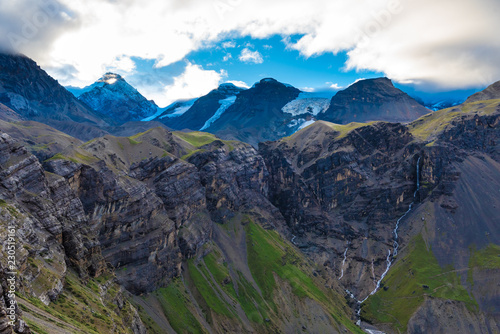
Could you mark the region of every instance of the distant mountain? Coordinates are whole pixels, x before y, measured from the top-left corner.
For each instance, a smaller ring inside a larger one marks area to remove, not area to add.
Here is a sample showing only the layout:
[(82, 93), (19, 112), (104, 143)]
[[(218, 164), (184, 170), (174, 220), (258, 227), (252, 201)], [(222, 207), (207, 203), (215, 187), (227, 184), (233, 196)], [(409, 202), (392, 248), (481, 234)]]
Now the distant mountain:
[(472, 95), (468, 98), (467, 97), (466, 103), (476, 102), (479, 101), (483, 100), (500, 99), (500, 81), (497, 81), (489, 86), (485, 89)]
[(205, 130), (236, 100), (236, 96), (245, 89), (236, 86), (230, 83), (224, 83), (204, 96), (197, 99), (184, 102), (178, 102), (168, 107), (162, 114), (158, 116), (158, 120), (171, 128), (180, 130), (184, 129), (199, 130)]
[(108, 126), (109, 119), (98, 114), (80, 102), (69, 92), (37, 65), (34, 61), (23, 55), (0, 54), (0, 103), (5, 106), (2, 110), (2, 119), (18, 119), (33, 120), (51, 125), (57, 129), (68, 133), (80, 139), (90, 139), (107, 133), (100, 129)]
[[(187, 129), (215, 133), (227, 139), (236, 139), (248, 142), (255, 146), (259, 141), (272, 140), (292, 134), (315, 121), (315, 116), (329, 107), (331, 95), (324, 93), (318, 94), (303, 92), (289, 85), (281, 83), (271, 78), (261, 80), (248, 90), (236, 86), (231, 83), (224, 83), (206, 95), (196, 99), (185, 101), (177, 101), (154, 115), (142, 120), (147, 121), (155, 120), (161, 122), (172, 129), (181, 130)], [(248, 134), (261, 132), (256, 138)]]
[(133, 87), (124, 80), (120, 75), (108, 72), (102, 77), (89, 87), (89, 89), (78, 97), (80, 101), (85, 103), (94, 110), (101, 114), (112, 118), (118, 125), (129, 121), (140, 120), (155, 114), (158, 108), (154, 102), (148, 100)]
[(266, 77), (249, 89), (241, 92), (236, 98), (233, 104), (226, 108), (220, 117), (209, 126), (206, 131), (213, 133), (224, 139), (237, 139), (251, 144), (255, 146), (261, 141), (274, 140), (290, 134), (292, 130), (288, 125), (298, 117), (288, 113), (284, 113), (282, 109), (286, 104), (298, 97), (301, 92), (300, 90), (289, 85), (281, 83), (274, 79)]
[(341, 124), (346, 124), (352, 122), (383, 121), (404, 123), (412, 121), (430, 112), (430, 110), (428, 110), (407, 94), (395, 87), (389, 79), (385, 78), (377, 78), (358, 81), (344, 90), (338, 92), (331, 100), (330, 107), (325, 112), (318, 115), (319, 119)]
[(161, 109), (160, 107), (154, 115), (142, 119), (143, 122), (152, 121), (158, 121), (164, 118), (177, 117), (183, 115), (193, 104), (197, 99), (196, 97), (195, 99), (183, 100), (179, 100), (172, 103), (165, 108)]
[(437, 111), (443, 109), (449, 108), (460, 104), (464, 102), (464, 100), (444, 100), (440, 101), (428, 103), (423, 104), (426, 108), (433, 111)]

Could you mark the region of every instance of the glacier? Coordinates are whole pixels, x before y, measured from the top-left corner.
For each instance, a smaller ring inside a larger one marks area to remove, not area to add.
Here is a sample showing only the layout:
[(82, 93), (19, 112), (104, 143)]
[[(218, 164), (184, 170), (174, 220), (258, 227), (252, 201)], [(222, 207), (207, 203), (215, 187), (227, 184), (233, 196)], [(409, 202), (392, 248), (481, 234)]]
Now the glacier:
[(200, 131), (202, 131), (206, 129), (213, 123), (218, 119), (221, 117), (221, 116), (225, 111), (230, 106), (235, 102), (237, 96), (231, 96), (227, 98), (222, 100), (219, 100), (220, 106), (219, 108), (212, 117), (210, 117), (200, 129)]

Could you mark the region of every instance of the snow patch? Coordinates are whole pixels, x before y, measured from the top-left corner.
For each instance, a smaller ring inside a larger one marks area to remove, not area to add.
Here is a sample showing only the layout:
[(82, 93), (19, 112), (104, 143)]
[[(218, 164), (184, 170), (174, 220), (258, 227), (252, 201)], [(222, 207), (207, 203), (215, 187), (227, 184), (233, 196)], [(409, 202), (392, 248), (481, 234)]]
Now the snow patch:
[[(186, 101), (180, 101), (182, 102), (177, 101), (171, 104), (165, 108), (158, 108), (156, 113), (149, 117), (143, 119), (140, 121), (151, 121), (158, 118), (159, 119), (174, 117), (177, 117), (185, 113), (194, 103), (198, 99), (193, 99)], [(167, 112), (167, 114), (162, 115)]]
[(236, 98), (236, 96), (231, 96), (227, 98), (222, 100), (219, 100), (220, 106), (213, 116), (206, 121), (202, 128), (200, 128), (200, 132), (206, 129), (213, 123), (218, 119), (221, 117), (221, 116), (227, 109), (229, 107), (235, 102)]
[(301, 118), (297, 118), (299, 119), (293, 119), (286, 125), (290, 128), (295, 128), (294, 133), (312, 124), (317, 120), (314, 119), (308, 120)]
[(297, 130), (298, 131), (314, 123), (315, 123), (316, 120), (308, 120), (310, 121), (306, 121), (301, 124)]
[(187, 104), (189, 105), (183, 105), (176, 108), (171, 113), (161, 116), (160, 119), (167, 118), (177, 117), (182, 115), (186, 112), (191, 108), (192, 104)]
[(305, 114), (311, 114), (315, 116), (322, 112), (326, 111), (330, 104), (330, 99), (326, 98), (308, 97), (304, 93), (300, 93), (298, 98), (287, 103), (282, 109), (283, 113), (288, 113), (294, 116)]

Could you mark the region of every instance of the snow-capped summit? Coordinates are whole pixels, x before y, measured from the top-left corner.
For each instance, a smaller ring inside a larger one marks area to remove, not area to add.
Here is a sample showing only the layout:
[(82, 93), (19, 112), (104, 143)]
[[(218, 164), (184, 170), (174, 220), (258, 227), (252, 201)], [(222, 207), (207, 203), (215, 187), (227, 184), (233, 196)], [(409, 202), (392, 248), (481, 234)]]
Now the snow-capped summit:
[(108, 72), (99, 79), (96, 83), (102, 82), (103, 83), (110, 84), (110, 85), (115, 83), (118, 81), (125, 81), (119, 74), (111, 73), (112, 72)]
[(206, 130), (224, 113), (227, 108), (233, 104), (237, 96), (246, 89), (238, 87), (231, 83), (223, 83), (217, 88), (212, 90), (206, 95), (195, 100), (185, 101), (179, 101), (166, 108), (162, 113), (158, 113), (154, 119), (163, 123), (173, 129), (177, 129)]
[(118, 123), (124, 123), (130, 121), (140, 120), (151, 116), (156, 113), (158, 108), (154, 102), (148, 100), (133, 87), (125, 81), (125, 79), (118, 74), (108, 72), (90, 86), (85, 88), (83, 93), (79, 96), (79, 100), (85, 103), (96, 111), (104, 115), (109, 116)]

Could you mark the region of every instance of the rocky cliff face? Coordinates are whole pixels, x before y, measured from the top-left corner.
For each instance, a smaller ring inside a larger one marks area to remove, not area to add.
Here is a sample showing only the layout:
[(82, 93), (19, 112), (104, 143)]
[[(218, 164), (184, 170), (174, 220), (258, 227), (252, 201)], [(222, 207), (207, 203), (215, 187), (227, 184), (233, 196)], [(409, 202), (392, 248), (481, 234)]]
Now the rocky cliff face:
[[(374, 284), (384, 270), (388, 247), (392, 242), (392, 234), (397, 218), (403, 214), (412, 200), (416, 184), (416, 164), (420, 151), (418, 146), (410, 144), (413, 137), (404, 126), (398, 124), (380, 123), (369, 126), (363, 126), (348, 133), (341, 133), (347, 130), (341, 126), (333, 127), (321, 122), (304, 130), (308, 133), (299, 133), (286, 140), (277, 143), (261, 144), (260, 149), (271, 175), (270, 188), (270, 198), (287, 219), (287, 224), (295, 236), (294, 243), (318, 262), (330, 270), (333, 276), (340, 277), (342, 271), (346, 287), (364, 297), (375, 288)], [(342, 256), (347, 248), (348, 270), (342, 270)], [(321, 137), (314, 137), (316, 133)]]

